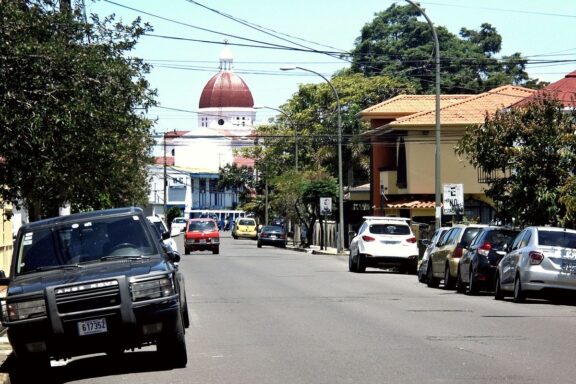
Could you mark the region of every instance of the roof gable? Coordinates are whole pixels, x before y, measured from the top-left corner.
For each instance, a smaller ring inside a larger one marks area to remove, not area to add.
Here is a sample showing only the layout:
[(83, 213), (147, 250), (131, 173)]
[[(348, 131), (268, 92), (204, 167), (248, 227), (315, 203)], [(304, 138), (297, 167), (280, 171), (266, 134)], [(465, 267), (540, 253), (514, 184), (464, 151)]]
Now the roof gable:
[[(360, 112), (360, 116), (362, 120), (368, 120), (375, 117), (400, 117), (432, 109), (435, 107), (436, 95), (398, 95), (366, 109)], [(441, 106), (449, 105), (456, 102), (472, 97), (474, 95), (462, 95), (457, 94), (453, 95), (440, 95)]]
[(574, 71), (569, 73), (563, 78), (555, 82), (550, 84), (542, 89), (537, 91), (524, 99), (513, 105), (516, 106), (524, 106), (540, 97), (550, 96), (557, 99), (566, 107), (576, 107), (576, 71)]
[[(440, 118), (442, 125), (459, 125), (482, 124), (485, 120), (486, 114), (492, 114), (501, 109), (506, 108), (534, 93), (535, 91), (530, 89), (518, 86), (508, 85), (493, 89), (487, 92), (441, 107)], [(436, 119), (435, 110), (430, 110), (401, 118), (387, 125), (390, 128), (397, 128), (415, 126), (434, 126)]]

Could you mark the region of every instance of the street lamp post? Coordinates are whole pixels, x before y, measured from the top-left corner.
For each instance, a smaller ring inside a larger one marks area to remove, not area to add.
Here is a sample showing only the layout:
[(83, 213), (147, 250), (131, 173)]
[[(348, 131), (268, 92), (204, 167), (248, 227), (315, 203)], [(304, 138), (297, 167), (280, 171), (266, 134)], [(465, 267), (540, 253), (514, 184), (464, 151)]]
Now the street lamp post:
[(326, 81), (332, 90), (335, 96), (337, 104), (337, 116), (338, 150), (338, 173), (339, 195), (339, 201), (338, 205), (339, 209), (339, 224), (337, 244), (337, 252), (340, 253), (344, 248), (343, 234), (344, 232), (343, 203), (343, 188), (342, 165), (342, 135), (341, 112), (340, 100), (337, 92), (332, 83), (323, 75), (315, 71), (302, 67), (295, 66), (297, 67), (282, 67), (281, 70), (285, 71), (298, 69), (316, 74)]
[(411, 0), (405, 0), (413, 6), (424, 16), (432, 31), (435, 44), (435, 97), (435, 144), (436, 148), (435, 153), (435, 222), (436, 228), (440, 228), (441, 224), (441, 188), (440, 183), (441, 179), (440, 160), (440, 154), (441, 150), (440, 145), (441, 140), (440, 121), (440, 56), (439, 43), (435, 27), (430, 19), (422, 9), (415, 3)]

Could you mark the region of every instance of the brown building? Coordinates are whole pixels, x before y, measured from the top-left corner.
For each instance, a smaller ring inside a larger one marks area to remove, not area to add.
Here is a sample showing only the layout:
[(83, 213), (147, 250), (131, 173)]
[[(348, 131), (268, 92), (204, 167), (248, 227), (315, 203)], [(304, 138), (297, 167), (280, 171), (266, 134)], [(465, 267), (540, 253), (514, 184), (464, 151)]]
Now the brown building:
[[(370, 203), (373, 215), (404, 216), (420, 222), (434, 223), (435, 195), (435, 155), (436, 151), (435, 132), (435, 95), (400, 95), (360, 112), (360, 118), (370, 123), (371, 130), (362, 134), (371, 145)], [(441, 95), (440, 108), (440, 129), (441, 133), (440, 154), (440, 184), (462, 184), (464, 192), (464, 206), (463, 215), (471, 219), (486, 223), (493, 219), (495, 212), (490, 200), (484, 195), (484, 186), (477, 170), (465, 159), (459, 158), (454, 151), (454, 147), (469, 126), (479, 126), (484, 123), (486, 115), (490, 115), (503, 108), (507, 108), (532, 94), (533, 90), (517, 86), (503, 86), (478, 95)], [(445, 216), (443, 222), (452, 221), (452, 216)]]

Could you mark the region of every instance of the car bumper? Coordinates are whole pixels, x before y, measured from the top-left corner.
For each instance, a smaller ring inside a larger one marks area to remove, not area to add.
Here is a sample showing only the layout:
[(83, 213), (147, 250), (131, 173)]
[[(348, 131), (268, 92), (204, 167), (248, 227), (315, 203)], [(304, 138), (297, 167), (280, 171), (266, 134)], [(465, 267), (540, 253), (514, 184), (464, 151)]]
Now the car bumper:
[(576, 290), (576, 274), (564, 273), (559, 273), (561, 271), (549, 270), (539, 267), (534, 267), (534, 266), (529, 269), (520, 273), (521, 281), (523, 290), (533, 291), (556, 290)]
[(257, 241), (259, 241), (261, 245), (269, 245), (274, 246), (285, 247), (287, 244), (287, 240), (285, 239), (260, 239)]

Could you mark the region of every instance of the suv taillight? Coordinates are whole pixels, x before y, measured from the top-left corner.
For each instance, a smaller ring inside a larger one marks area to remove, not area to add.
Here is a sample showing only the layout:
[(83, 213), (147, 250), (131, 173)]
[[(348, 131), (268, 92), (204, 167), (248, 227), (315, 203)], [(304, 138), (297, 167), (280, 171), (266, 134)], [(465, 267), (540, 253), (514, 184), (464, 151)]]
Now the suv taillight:
[(531, 251), (529, 254), (529, 258), (531, 266), (532, 265), (540, 265), (542, 262), (544, 258), (544, 254), (540, 252), (536, 251)]
[(375, 238), (370, 236), (364, 235), (362, 236), (362, 240), (368, 242), (375, 241)]
[(407, 239), (406, 238), (406, 242), (411, 243), (416, 243), (417, 241), (416, 237), (411, 237)]
[(492, 248), (491, 244), (487, 242), (478, 248), (478, 253), (483, 256), (488, 256), (490, 251)]

